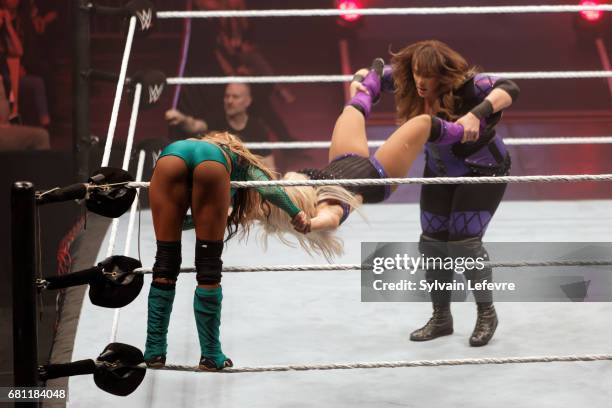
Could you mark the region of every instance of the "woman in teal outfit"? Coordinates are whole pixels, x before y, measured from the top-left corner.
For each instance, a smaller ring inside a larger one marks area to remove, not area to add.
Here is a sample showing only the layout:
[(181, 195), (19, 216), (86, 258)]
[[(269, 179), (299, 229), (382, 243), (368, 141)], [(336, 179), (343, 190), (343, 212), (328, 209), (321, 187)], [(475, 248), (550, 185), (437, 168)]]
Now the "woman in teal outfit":
[[(149, 196), (157, 244), (157, 249), (148, 301), (147, 337), (145, 351), (145, 360), (150, 368), (160, 368), (164, 366), (167, 347), (167, 333), (175, 292), (175, 286), (181, 264), (181, 240), (182, 226), (187, 210), (191, 207), (196, 233), (195, 264), (198, 284), (194, 296), (194, 312), (201, 350), (199, 368), (203, 370), (218, 370), (232, 366), (232, 361), (222, 352), (219, 335), (222, 295), (221, 280), (224, 231), (227, 227), (229, 238), (236, 234), (238, 226), (247, 230), (253, 221), (265, 219), (265, 214), (270, 213), (270, 203), (287, 213), (295, 230), (306, 235), (310, 228), (310, 218), (295, 205), (282, 188), (274, 186), (234, 190), (230, 188), (230, 181), (269, 180), (273, 176), (259, 158), (248, 151), (238, 138), (228, 133), (211, 133), (200, 139), (183, 140), (172, 143), (163, 150), (157, 163), (150, 183)], [(228, 218), (230, 203), (233, 210)]]

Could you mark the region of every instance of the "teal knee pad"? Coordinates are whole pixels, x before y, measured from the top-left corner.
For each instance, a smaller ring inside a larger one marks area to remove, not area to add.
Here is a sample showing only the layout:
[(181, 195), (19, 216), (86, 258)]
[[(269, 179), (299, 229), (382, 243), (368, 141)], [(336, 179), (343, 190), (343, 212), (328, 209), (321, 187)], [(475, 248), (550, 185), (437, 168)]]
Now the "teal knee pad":
[(167, 334), (175, 293), (174, 285), (159, 285), (154, 282), (150, 289), (148, 301), (147, 337), (144, 356), (145, 360), (158, 356), (165, 356), (167, 351)]
[(194, 298), (194, 312), (201, 350), (201, 356), (213, 359), (218, 368), (222, 368), (225, 362), (228, 358), (223, 353), (221, 347), (220, 338), (221, 308), (223, 296), (221, 287), (210, 289), (206, 289), (197, 287), (195, 291)]

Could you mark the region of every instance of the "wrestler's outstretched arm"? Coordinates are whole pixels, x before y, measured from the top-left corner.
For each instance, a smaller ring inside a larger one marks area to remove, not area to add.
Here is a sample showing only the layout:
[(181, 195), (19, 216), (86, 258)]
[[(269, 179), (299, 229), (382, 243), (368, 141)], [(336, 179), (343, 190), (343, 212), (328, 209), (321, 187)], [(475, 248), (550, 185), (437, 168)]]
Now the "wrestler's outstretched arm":
[[(306, 213), (296, 206), (283, 188), (279, 186), (261, 186), (255, 188), (263, 198), (272, 204), (276, 206), (288, 214), (292, 221), (292, 224), (297, 231), (301, 233), (308, 233), (310, 230), (310, 220)], [(260, 169), (254, 166), (249, 166), (246, 175), (247, 180), (260, 181), (267, 181), (271, 179)]]
[(317, 206), (317, 213), (315, 217), (311, 218), (311, 231), (316, 231), (333, 230), (339, 227), (343, 216), (343, 208), (338, 204), (326, 204), (322, 203)]

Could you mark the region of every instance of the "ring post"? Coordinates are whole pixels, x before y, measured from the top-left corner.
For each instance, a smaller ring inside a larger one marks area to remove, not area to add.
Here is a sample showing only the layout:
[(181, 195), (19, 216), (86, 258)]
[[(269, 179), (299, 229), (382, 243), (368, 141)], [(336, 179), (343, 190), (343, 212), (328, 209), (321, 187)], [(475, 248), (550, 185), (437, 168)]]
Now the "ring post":
[[(36, 277), (35, 222), (35, 193), (33, 184), (29, 182), (15, 182), (12, 187), (11, 206), (12, 261), (13, 309), (13, 343), (14, 387), (33, 387), (38, 386), (38, 374), (37, 370), (38, 362), (37, 343), (36, 290), (35, 281)], [(20, 405), (20, 406), (37, 407), (37, 403)]]
[(74, 25), (75, 29), (73, 45), (74, 58), (73, 63), (73, 115), (74, 119), (73, 132), (73, 148), (76, 159), (77, 180), (87, 180), (89, 173), (89, 160), (91, 140), (89, 122), (90, 122), (89, 91), (90, 82), (88, 74), (90, 69), (90, 11), (87, 6), (88, 0), (73, 0), (73, 7)]

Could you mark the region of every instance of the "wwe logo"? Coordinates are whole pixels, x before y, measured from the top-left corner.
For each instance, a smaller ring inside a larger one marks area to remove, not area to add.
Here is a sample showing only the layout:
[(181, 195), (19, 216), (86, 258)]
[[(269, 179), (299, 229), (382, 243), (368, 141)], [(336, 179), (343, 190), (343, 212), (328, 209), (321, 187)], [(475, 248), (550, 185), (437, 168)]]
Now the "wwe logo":
[(146, 9), (141, 11), (137, 11), (136, 14), (140, 22), (141, 27), (141, 31), (145, 31), (151, 28), (152, 22), (152, 18), (153, 10), (151, 9)]
[(149, 104), (153, 104), (157, 102), (161, 96), (164, 86), (163, 84), (158, 84), (160, 85), (155, 85), (149, 86), (148, 91), (149, 89)]

